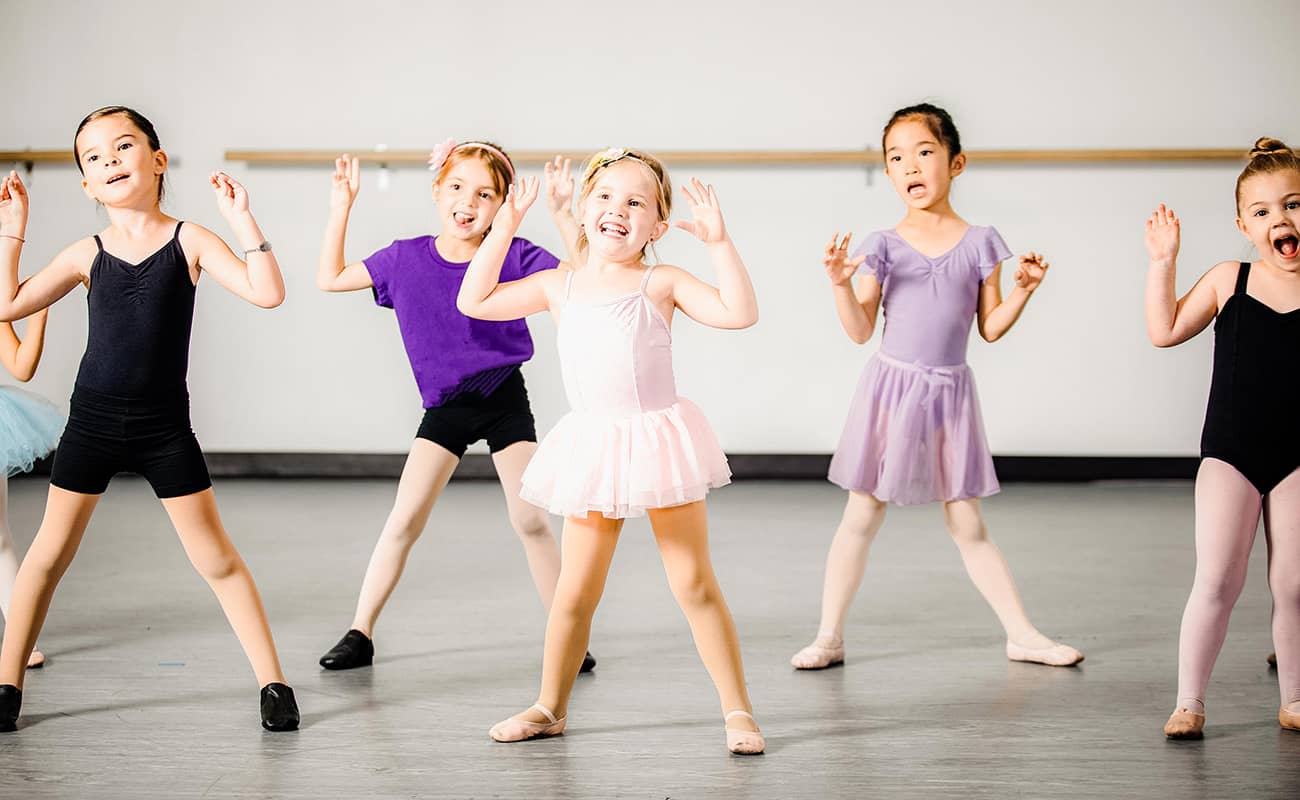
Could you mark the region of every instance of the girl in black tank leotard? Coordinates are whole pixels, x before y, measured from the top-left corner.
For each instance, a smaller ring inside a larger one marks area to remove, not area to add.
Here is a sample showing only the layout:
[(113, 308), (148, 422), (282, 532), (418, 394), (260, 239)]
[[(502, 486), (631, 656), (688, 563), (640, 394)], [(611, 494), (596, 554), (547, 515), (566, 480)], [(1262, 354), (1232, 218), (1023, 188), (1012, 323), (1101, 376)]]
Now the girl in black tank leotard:
[(1163, 729), (1170, 739), (1201, 738), (1205, 719), (1205, 691), (1228, 626), (1230, 612), (1245, 582), (1247, 563), (1261, 515), (1268, 541), (1268, 582), (1273, 598), (1273, 633), (1281, 698), (1278, 720), (1283, 729), (1300, 731), (1300, 159), (1280, 141), (1260, 139), (1237, 183), (1238, 227), (1260, 254), (1258, 262), (1222, 262), (1207, 273), (1182, 300), (1174, 301), (1175, 263), (1180, 238), (1178, 219), (1162, 204), (1147, 223), (1146, 241), (1151, 259), (1146, 302), (1149, 335), (1156, 346), (1172, 346), (1191, 338), (1215, 321), (1213, 374), (1201, 445), (1202, 460), (1196, 480), (1196, 573), (1180, 632), (1178, 693), (1175, 710)]
[(269, 730), (293, 730), (300, 724), (295, 698), (284, 678), (256, 585), (221, 524), (204, 458), (190, 425), (186, 378), (196, 282), (203, 271), (236, 295), (267, 309), (283, 301), (284, 287), (278, 266), (250, 212), (244, 188), (221, 172), (210, 177), (220, 211), (234, 229), (249, 261), (244, 263), (209, 229), (169, 218), (159, 209), (167, 158), (149, 121), (129, 108), (107, 107), (90, 114), (78, 127), (74, 149), (86, 193), (104, 206), (112, 223), (103, 233), (72, 244), (32, 278), (18, 283), (18, 261), (27, 219), (27, 194), (16, 172), (4, 177), (0, 191), (0, 320), (22, 318), (55, 302), (81, 283), (87, 287), (88, 341), (71, 400), (68, 423), (57, 448), (44, 521), (19, 571), (0, 655), (0, 731), (14, 731), (21, 706), (23, 668), (42, 625), (57, 583), (71, 562), (101, 494), (118, 472), (136, 472), (147, 480), (163, 504), (194, 566), (210, 584), (250, 661), (260, 686), (262, 725)]

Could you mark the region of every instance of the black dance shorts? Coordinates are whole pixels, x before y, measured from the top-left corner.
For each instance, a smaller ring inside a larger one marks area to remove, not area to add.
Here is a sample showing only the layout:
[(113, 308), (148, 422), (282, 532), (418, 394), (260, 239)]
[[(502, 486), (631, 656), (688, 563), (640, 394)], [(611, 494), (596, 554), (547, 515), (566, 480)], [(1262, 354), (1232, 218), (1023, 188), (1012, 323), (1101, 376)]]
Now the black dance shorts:
[(167, 400), (122, 398), (76, 386), (71, 399), (67, 425), (56, 449), (51, 475), (51, 485), (68, 491), (94, 495), (102, 494), (116, 474), (126, 472), (139, 474), (149, 482), (157, 497), (161, 499), (190, 495), (210, 488), (212, 484), (203, 454), (191, 428), (188, 399), (186, 395)]
[(517, 442), (537, 442), (536, 430), (523, 377), (519, 370), (515, 370), (502, 384), (486, 397), (476, 392), (468, 392), (456, 396), (442, 405), (426, 409), (416, 436), (439, 445), (459, 458), (463, 457), (468, 446), (481, 439), (486, 439), (491, 452), (495, 453)]

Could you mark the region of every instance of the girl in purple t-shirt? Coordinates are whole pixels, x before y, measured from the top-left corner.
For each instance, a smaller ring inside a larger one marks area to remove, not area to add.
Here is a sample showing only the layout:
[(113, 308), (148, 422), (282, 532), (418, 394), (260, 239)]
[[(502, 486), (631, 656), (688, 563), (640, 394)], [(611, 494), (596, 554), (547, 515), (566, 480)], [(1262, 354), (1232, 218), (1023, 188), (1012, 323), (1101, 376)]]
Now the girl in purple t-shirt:
[[(344, 242), (349, 214), (359, 188), (359, 162), (345, 155), (336, 161), (329, 220), (322, 245), (317, 282), (321, 290), (335, 292), (372, 289), (378, 305), (393, 309), (426, 411), (400, 477), (396, 499), (368, 564), (350, 631), (319, 660), (325, 669), (346, 669), (370, 665), (373, 660), (372, 630), (384, 605), (395, 588), (411, 548), (423, 530), (435, 503), (469, 444), (486, 438), (506, 497), (510, 523), (522, 540), (533, 580), (548, 611), (561, 565), (558, 547), (545, 512), (519, 499), (520, 477), (537, 447), (534, 422), (519, 366), (533, 355), (533, 345), (525, 321), (486, 322), (465, 317), (455, 308), (456, 297), (467, 266), (483, 240), (514, 176), (514, 165), (501, 147), (485, 142), (446, 141), (432, 152), (433, 195), (442, 225), (442, 234), (399, 240), (359, 262), (345, 263)], [(571, 211), (573, 186), (568, 163), (558, 159), (546, 167), (548, 203), (566, 242), (577, 242), (577, 226)], [(558, 257), (522, 238), (514, 238), (504, 267), (515, 279), (558, 266)], [(588, 653), (582, 669), (588, 672), (595, 663)]]
[[(1078, 663), (1084, 656), (1072, 647), (1054, 642), (1036, 629), (1026, 615), (1005, 559), (987, 534), (978, 499), (999, 490), (983, 428), (973, 377), (964, 360), (972, 319), (987, 342), (997, 341), (1013, 326), (1048, 269), (1045, 259), (1033, 253), (1020, 257), (1012, 292), (1004, 301), (1000, 289), (1000, 263), (1012, 254), (992, 227), (971, 226), (954, 212), (949, 201), (950, 184), (966, 164), (956, 127), (945, 110), (925, 103), (897, 111), (885, 127), (883, 143), (887, 174), (908, 211), (895, 229), (873, 233), (851, 258), (848, 253), (848, 238), (833, 237), (824, 259), (842, 326), (855, 343), (864, 343), (874, 331), (878, 309), (883, 306), (887, 323), (881, 348), (866, 366), (830, 469), (830, 480), (851, 492), (828, 556), (819, 635), (791, 659), (797, 669), (821, 669), (844, 661), (843, 622), (864, 572), (869, 547), (883, 521), (887, 503), (908, 504), (943, 502), (947, 525), (971, 578), (1005, 627), (1009, 659), (1062, 666)], [(852, 277), (864, 273), (855, 290)]]

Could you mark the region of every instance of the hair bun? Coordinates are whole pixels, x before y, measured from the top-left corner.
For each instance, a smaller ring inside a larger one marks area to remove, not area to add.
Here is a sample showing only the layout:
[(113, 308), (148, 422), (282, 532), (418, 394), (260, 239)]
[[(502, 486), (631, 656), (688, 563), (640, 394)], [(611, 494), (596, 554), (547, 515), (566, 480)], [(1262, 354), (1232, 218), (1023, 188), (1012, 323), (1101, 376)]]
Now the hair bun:
[(1264, 137), (1260, 137), (1255, 143), (1249, 154), (1250, 159), (1273, 155), (1293, 154), (1292, 149), (1282, 141), (1274, 138)]

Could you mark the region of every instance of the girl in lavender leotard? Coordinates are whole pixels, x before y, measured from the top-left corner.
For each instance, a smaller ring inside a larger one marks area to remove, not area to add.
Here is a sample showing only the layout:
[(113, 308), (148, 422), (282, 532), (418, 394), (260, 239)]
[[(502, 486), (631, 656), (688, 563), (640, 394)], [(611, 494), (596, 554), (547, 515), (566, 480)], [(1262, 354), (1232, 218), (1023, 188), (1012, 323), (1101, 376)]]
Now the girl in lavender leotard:
[[(1007, 633), (1007, 658), (1058, 666), (1074, 665), (1084, 658), (1080, 651), (1043, 636), (1028, 620), (1004, 557), (987, 535), (978, 500), (999, 490), (981, 419), (973, 376), (964, 359), (972, 318), (984, 339), (994, 342), (1012, 327), (1049, 266), (1039, 254), (1021, 256), (1012, 292), (1004, 301), (1000, 289), (1000, 263), (1012, 254), (994, 228), (968, 225), (949, 204), (950, 183), (966, 165), (956, 127), (945, 110), (923, 103), (897, 111), (884, 129), (886, 173), (909, 210), (895, 229), (872, 233), (850, 258), (847, 240), (834, 237), (824, 255), (841, 323), (854, 342), (864, 343), (874, 331), (878, 307), (883, 306), (887, 322), (883, 344), (864, 371), (830, 470), (830, 480), (851, 492), (827, 559), (820, 631), (814, 642), (794, 655), (792, 665), (799, 669), (821, 669), (844, 661), (843, 622), (864, 572), (869, 547), (884, 519), (886, 504), (943, 503), (946, 522), (972, 580), (997, 615)], [(855, 289), (851, 281), (856, 272), (864, 274)]]

